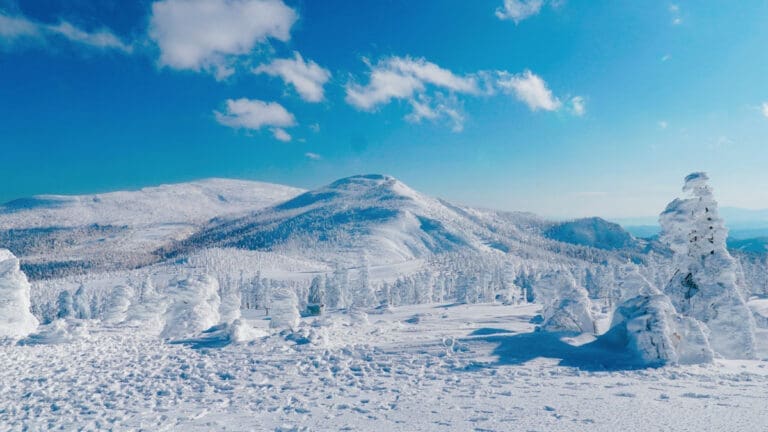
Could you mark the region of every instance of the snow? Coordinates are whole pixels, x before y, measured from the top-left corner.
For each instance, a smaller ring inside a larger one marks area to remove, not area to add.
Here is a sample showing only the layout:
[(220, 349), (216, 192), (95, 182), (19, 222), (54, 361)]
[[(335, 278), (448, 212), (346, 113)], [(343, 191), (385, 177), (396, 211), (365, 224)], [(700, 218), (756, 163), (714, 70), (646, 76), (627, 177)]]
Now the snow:
[(34, 331), (38, 325), (38, 321), (30, 311), (30, 285), (20, 267), (19, 260), (9, 251), (5, 249), (0, 249), (0, 339), (7, 338), (18, 338), (23, 337)]
[(298, 307), (298, 300), (296, 294), (291, 290), (287, 288), (282, 288), (272, 292), (272, 306), (271, 304), (272, 317), (270, 323), (270, 327), (274, 329), (286, 329), (293, 330), (297, 329), (300, 321), (300, 317)]
[[(463, 430), (503, 431), (518, 430), (574, 431), (721, 430), (762, 431), (768, 426), (768, 362), (753, 360), (717, 360), (711, 365), (671, 366), (655, 369), (631, 369), (612, 363), (616, 353), (604, 347), (553, 333), (535, 331), (530, 321), (539, 311), (538, 306), (462, 305), (427, 305), (393, 308), (391, 313), (369, 315), (370, 324), (351, 323), (346, 315), (333, 313), (321, 318), (304, 319), (308, 329), (328, 335), (325, 341), (317, 336), (291, 340), (279, 335), (266, 337), (268, 321), (250, 315), (246, 320), (263, 335), (247, 343), (231, 343), (218, 347), (163, 343), (148, 332), (91, 327), (89, 336), (68, 344), (5, 346), (0, 357), (0, 428), (5, 430), (74, 429), (229, 431), (341, 430), (436, 431)], [(422, 317), (417, 323), (406, 322), (415, 315)]]

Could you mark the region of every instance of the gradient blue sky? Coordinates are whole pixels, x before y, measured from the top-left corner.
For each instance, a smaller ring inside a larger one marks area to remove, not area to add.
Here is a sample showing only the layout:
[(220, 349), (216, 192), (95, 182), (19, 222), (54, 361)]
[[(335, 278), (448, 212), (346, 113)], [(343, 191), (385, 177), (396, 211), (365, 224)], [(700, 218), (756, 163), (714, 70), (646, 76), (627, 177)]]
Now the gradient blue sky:
[[(110, 0), (0, 0), (0, 201), (41, 193), (89, 193), (213, 177), (254, 179), (311, 188), (351, 174), (390, 173), (420, 191), (462, 203), (509, 210), (527, 210), (554, 217), (584, 216), (625, 217), (657, 214), (678, 193), (684, 176), (691, 171), (708, 170), (720, 202), (729, 206), (768, 208), (768, 18), (766, 1), (729, 1), (539, 0), (420, 0), (355, 1), (337, 0), (164, 0), (159, 2)], [(284, 81), (276, 71), (306, 73), (299, 86)], [(228, 111), (227, 101), (243, 100), (238, 112)]]

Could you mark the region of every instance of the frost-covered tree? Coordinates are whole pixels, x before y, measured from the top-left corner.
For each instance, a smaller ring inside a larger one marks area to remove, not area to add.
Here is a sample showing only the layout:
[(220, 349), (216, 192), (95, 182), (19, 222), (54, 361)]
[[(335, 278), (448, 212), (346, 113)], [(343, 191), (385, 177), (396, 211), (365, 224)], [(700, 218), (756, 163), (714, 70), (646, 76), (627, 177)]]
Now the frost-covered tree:
[(224, 323), (230, 323), (240, 318), (241, 314), (241, 290), (239, 285), (232, 280), (228, 280), (225, 284), (220, 284), (220, 296), (221, 300), (220, 309), (220, 320)]
[(59, 293), (57, 301), (57, 318), (63, 319), (64, 318), (70, 318), (74, 316), (74, 311), (73, 298), (71, 294), (68, 290), (64, 290)]
[(39, 323), (37, 319), (31, 312), (30, 291), (30, 285), (24, 273), (20, 270), (19, 261), (10, 251), (0, 248), (0, 338), (22, 338), (35, 331)]
[(560, 270), (545, 274), (533, 284), (537, 303), (543, 305), (542, 314), (544, 321), (541, 328), (551, 331), (569, 331), (595, 333), (596, 331), (594, 320), (591, 311), (591, 303), (586, 290), (578, 284), (570, 272)]
[(300, 317), (298, 307), (298, 299), (294, 291), (288, 288), (278, 288), (273, 294), (273, 304), (270, 324), (270, 328), (277, 329), (289, 329), (293, 330), (297, 329), (300, 321)]
[(713, 355), (702, 323), (692, 318), (679, 315), (666, 295), (639, 295), (622, 302), (615, 311), (610, 330), (599, 339), (621, 349), (626, 349), (636, 354), (641, 363), (650, 366), (660, 366), (666, 364), (687, 364), (708, 363), (713, 360)]
[(628, 262), (618, 267), (616, 281), (616, 293), (611, 296), (617, 299), (620, 304), (632, 298), (639, 296), (648, 296), (660, 294), (660, 291), (647, 280), (640, 272), (638, 266), (630, 262)]
[(128, 314), (128, 310), (132, 303), (134, 295), (133, 289), (127, 286), (121, 285), (113, 289), (108, 300), (103, 316), (103, 321), (107, 323), (114, 324), (120, 323), (126, 320)]
[(90, 319), (90, 305), (88, 300), (86, 291), (85, 287), (82, 283), (76, 291), (73, 299), (73, 303), (74, 317), (80, 319)]
[(730, 358), (750, 358), (754, 356), (754, 319), (743, 298), (737, 283), (737, 264), (726, 248), (727, 229), (718, 213), (718, 205), (708, 184), (708, 177), (705, 173), (700, 172), (687, 175), (683, 189), (687, 196), (671, 202), (660, 216), (662, 231), (661, 240), (667, 244), (674, 254), (675, 273), (664, 290), (680, 314), (692, 317), (706, 324), (710, 332), (709, 338), (712, 348), (722, 356)]
[(319, 275), (314, 277), (311, 282), (310, 285), (308, 297), (308, 303), (312, 305), (321, 305), (325, 304), (325, 282), (323, 276)]
[(164, 315), (164, 328), (160, 337), (167, 338), (189, 337), (220, 322), (219, 308), (220, 304), (219, 289), (217, 280), (208, 275), (201, 275), (191, 277), (175, 282), (167, 288), (166, 292), (169, 300), (169, 304)]

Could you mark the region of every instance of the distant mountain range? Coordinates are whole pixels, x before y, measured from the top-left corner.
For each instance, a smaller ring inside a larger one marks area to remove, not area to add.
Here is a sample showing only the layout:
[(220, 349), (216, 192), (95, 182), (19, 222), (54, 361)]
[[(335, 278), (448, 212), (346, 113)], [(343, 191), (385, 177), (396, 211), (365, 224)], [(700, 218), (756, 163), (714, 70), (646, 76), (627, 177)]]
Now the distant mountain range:
[[(593, 263), (641, 261), (651, 249), (663, 255), (667, 253), (657, 242), (642, 239), (655, 233), (635, 226), (628, 229), (600, 218), (587, 218), (561, 222), (550, 221), (530, 213), (484, 210), (462, 206), (419, 193), (392, 176), (373, 174), (348, 177), (310, 191), (274, 184), (236, 180), (216, 179), (147, 188), (141, 190), (77, 196), (40, 196), (13, 201), (0, 206), (0, 244), (21, 258), (23, 266), (34, 280), (72, 274), (133, 269), (190, 256), (207, 250), (224, 248), (269, 253), (330, 267), (339, 265), (352, 268), (366, 262), (379, 267), (429, 261), (440, 255), (454, 253), (486, 257), (480, 261), (512, 257), (566, 266), (578, 260)], [(764, 242), (758, 239), (733, 243), (734, 250), (765, 253)], [(767, 212), (732, 217), (745, 226)], [(735, 213), (729, 209), (724, 209), (726, 219)]]

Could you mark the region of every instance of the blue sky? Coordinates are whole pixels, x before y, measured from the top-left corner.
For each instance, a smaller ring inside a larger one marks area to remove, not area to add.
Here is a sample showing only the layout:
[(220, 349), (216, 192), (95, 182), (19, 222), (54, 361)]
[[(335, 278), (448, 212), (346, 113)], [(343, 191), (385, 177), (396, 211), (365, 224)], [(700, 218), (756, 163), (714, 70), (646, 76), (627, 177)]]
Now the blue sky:
[(720, 202), (730, 206), (768, 208), (768, 54), (768, 3), (761, 1), (640, 2), (627, 0), (465, 0), (381, 1), (177, 0), (147, 1), (93, 0), (0, 0), (0, 155), (3, 173), (0, 201), (41, 193), (90, 193), (211, 177), (247, 178), (312, 188), (344, 176), (360, 173), (389, 173), (426, 193), (462, 203), (509, 210), (527, 210), (554, 217), (586, 216), (623, 217), (658, 214), (677, 193), (687, 172), (708, 170)]

